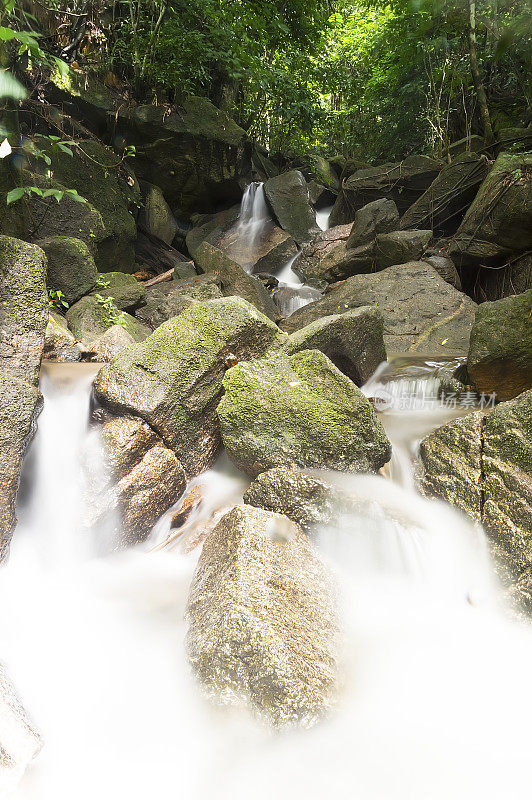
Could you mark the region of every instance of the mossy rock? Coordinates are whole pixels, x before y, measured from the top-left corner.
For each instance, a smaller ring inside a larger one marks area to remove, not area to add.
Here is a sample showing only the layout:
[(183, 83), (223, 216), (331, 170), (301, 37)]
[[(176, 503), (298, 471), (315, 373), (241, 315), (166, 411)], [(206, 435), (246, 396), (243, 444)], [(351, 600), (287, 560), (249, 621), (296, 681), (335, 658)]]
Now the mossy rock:
[(78, 340), (82, 342), (85, 346), (89, 347), (104, 333), (116, 324), (120, 324), (133, 338), (137, 342), (144, 340), (152, 332), (149, 328), (124, 311), (120, 311), (115, 307), (114, 311), (107, 308), (94, 296), (88, 296), (84, 297), (68, 309), (66, 316), (69, 328)]
[(222, 297), (219, 275), (212, 275), (196, 276), (190, 279), (173, 280), (169, 282), (156, 285), (146, 291), (145, 303), (135, 314), (140, 320), (154, 329), (168, 320), (178, 315), (194, 303)]
[(234, 366), (224, 378), (225, 393), (218, 410), (223, 441), (229, 456), (239, 469), (254, 476), (275, 466), (330, 468), (352, 472), (375, 472), (388, 461), (391, 455), (391, 446), (370, 403), (353, 383), (335, 367), (324, 354), (316, 350), (307, 350), (289, 356), (276, 352), (264, 358)]
[(213, 463), (221, 443), (216, 410), (223, 388), (222, 384), (228, 358), (242, 360), (260, 356), (282, 337), (274, 323), (246, 301), (234, 296), (194, 304), (182, 313), (157, 328), (145, 342), (129, 348), (118, 356), (113, 363), (100, 371), (94, 383), (97, 398), (112, 411), (140, 416), (157, 431), (167, 446), (173, 449), (189, 475), (199, 474)]
[(91, 291), (96, 284), (98, 275), (95, 263), (86, 243), (79, 239), (72, 237), (52, 237), (36, 242), (46, 253), (48, 263), (47, 270), (47, 283), (49, 288), (62, 291), (68, 304), (72, 304)]

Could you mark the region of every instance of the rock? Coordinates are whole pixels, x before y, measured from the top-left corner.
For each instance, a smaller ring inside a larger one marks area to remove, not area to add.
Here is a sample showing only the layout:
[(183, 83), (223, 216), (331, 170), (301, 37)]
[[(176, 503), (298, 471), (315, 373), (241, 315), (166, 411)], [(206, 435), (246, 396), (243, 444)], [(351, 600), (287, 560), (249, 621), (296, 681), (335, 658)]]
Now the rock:
[(345, 243), (349, 235), (351, 229), (351, 225), (340, 225), (322, 232), (310, 243), (303, 246), (300, 256), (297, 261), (297, 267), (304, 275), (309, 277), (320, 272), (319, 265), (322, 259), (329, 253), (337, 248), (340, 244)]
[(230, 297), (195, 304), (178, 316), (159, 326), (145, 342), (126, 349), (109, 365), (100, 370), (94, 384), (97, 399), (115, 412), (140, 416), (157, 432), (167, 446), (174, 450), (189, 476), (199, 474), (213, 463), (220, 446), (220, 435), (215, 411), (221, 394), (226, 355), (233, 352), (240, 361), (260, 356), (281, 337), (276, 326), (253, 306), (240, 298)]
[(107, 273), (99, 273), (97, 285), (95, 290), (91, 294), (96, 297), (99, 295), (105, 299), (110, 298), (117, 309), (132, 312), (145, 303), (146, 289), (133, 275), (117, 272), (109, 272)]
[(467, 353), (476, 305), (471, 299), (443, 281), (439, 274), (424, 262), (412, 262), (391, 267), (373, 275), (357, 275), (333, 286), (323, 298), (300, 309), (280, 324), (282, 329), (290, 333), (301, 328), (322, 317), (345, 312), (350, 309), (368, 305), (377, 307), (384, 317), (384, 341), (388, 352), (420, 352), (463, 355)]
[(447, 231), (451, 228), (455, 231), (465, 210), (473, 200), (481, 184), (489, 172), (490, 165), (486, 156), (470, 152), (464, 152), (443, 168), (426, 191), (404, 214), (400, 223), (401, 229), (419, 229), (426, 228)]
[(316, 349), (322, 352), (346, 375), (358, 386), (363, 385), (373, 374), (381, 363), (386, 360), (386, 352), (383, 337), (383, 319), (381, 314), (375, 307), (361, 307), (344, 313), (321, 318), (292, 333), (281, 349), (288, 355), (305, 350)]
[(261, 271), (274, 272), (279, 269), (298, 253), (298, 248), (294, 238), (273, 223), (266, 225), (261, 235), (251, 241), (248, 237), (243, 235), (237, 224), (222, 236), (211, 235), (207, 241), (225, 252), (229, 257), (247, 271), (256, 273)]
[(214, 273), (220, 277), (225, 295), (233, 295), (244, 298), (272, 320), (276, 319), (278, 315), (277, 309), (269, 293), (258, 279), (253, 276), (247, 274), (241, 266), (231, 259), (224, 252), (205, 242), (196, 251), (194, 259), (197, 269), (201, 272), (209, 274)]
[(364, 274), (374, 271), (376, 250), (374, 241), (348, 250), (346, 241), (328, 252), (317, 265), (305, 272), (306, 277), (331, 282), (342, 280), (355, 274)]
[(130, 472), (135, 465), (141, 461), (149, 450), (161, 443), (160, 439), (150, 426), (138, 417), (111, 417), (101, 427), (100, 432), (105, 451), (106, 466), (113, 479), (118, 481)]
[(0, 367), (8, 371), (10, 375), (37, 385), (48, 317), (48, 298), (46, 290), (46, 258), (44, 252), (37, 246), (6, 236), (0, 236)]
[(19, 695), (7, 672), (6, 667), (0, 663), (0, 720), (2, 721), (0, 737), (0, 792), (4, 795), (13, 786), (4, 784), (9, 781), (9, 776), (13, 774), (13, 783), (22, 775), (27, 767), (43, 747), (43, 741), (32, 720), (22, 703)]
[(512, 258), (507, 265), (500, 269), (489, 269), (481, 270), (478, 276), (478, 280), (482, 289), (483, 299), (494, 301), (515, 294), (520, 294), (532, 288), (532, 252), (517, 258)]
[(147, 234), (155, 237), (169, 245), (171, 245), (178, 229), (178, 225), (170, 208), (167, 203), (161, 190), (158, 186), (148, 185), (144, 202), (144, 206), (139, 215), (138, 222), (139, 227), (143, 228)]
[(49, 288), (62, 291), (67, 303), (72, 304), (88, 293), (95, 287), (98, 276), (94, 259), (86, 243), (79, 239), (72, 237), (58, 236), (40, 240), (35, 243), (45, 252), (48, 264), (47, 269), (47, 283)]
[(0, 159), (0, 203), (2, 207), (2, 214), (0, 217), (0, 234), (23, 239), (27, 238), (28, 228), (27, 228), (25, 215), (17, 207), (20, 203), (7, 205), (6, 201), (7, 195), (11, 190), (23, 185), (21, 171), (16, 166), (17, 162), (17, 158), (12, 155)]
[(279, 310), (280, 317), (284, 318), (289, 317), (293, 312), (318, 299), (322, 296), (322, 290), (306, 285), (294, 287), (292, 286), (282, 286), (275, 290), (274, 295), (274, 300)]
[(241, 206), (242, 205), (238, 204), (215, 214), (209, 215), (194, 215), (194, 226), (189, 229), (186, 236), (186, 246), (192, 258), (202, 243), (206, 241), (213, 246), (219, 246), (224, 237), (230, 232), (237, 227)]
[(117, 131), (131, 144), (136, 145), (135, 170), (140, 178), (159, 187), (171, 208), (178, 208), (183, 215), (189, 216), (192, 211), (213, 211), (223, 203), (238, 202), (241, 196), (240, 180), (251, 174), (251, 148), (244, 130), (206, 98), (188, 96), (181, 107), (170, 111), (163, 105), (139, 105), (121, 109), (117, 116)]
[(329, 575), (304, 534), (286, 517), (240, 504), (225, 514), (205, 541), (191, 587), (187, 610), (188, 622), (187, 649), (194, 672), (212, 697), (220, 702), (248, 705), (275, 725), (312, 724), (327, 713), (334, 704), (338, 685), (337, 647), (338, 633), (335, 604)]
[(337, 173), (331, 164), (330, 161), (319, 155), (306, 155), (293, 160), (290, 165), (292, 169), (299, 169), (307, 180), (315, 180), (334, 192), (339, 191), (340, 185)]
[(356, 248), (372, 242), (378, 234), (384, 234), (397, 230), (399, 223), (399, 213), (393, 200), (382, 198), (365, 205), (356, 211), (354, 221), (347, 242), (347, 248)]
[(316, 210), (334, 204), (337, 195), (338, 194), (325, 186), (313, 180), (307, 182), (309, 198), (311, 204)]
[(439, 255), (431, 255), (430, 251), (426, 251), (425, 255), (422, 260), (431, 266), (445, 281), (459, 290), (462, 291), (462, 286), (459, 274), (452, 260), (449, 258)]
[(523, 128), (521, 127), (510, 127), (501, 129), (498, 134), (499, 144), (499, 151), (523, 152), (530, 152), (532, 149), (532, 127)]
[(154, 329), (169, 319), (178, 315), (195, 302), (222, 297), (220, 277), (214, 274), (193, 277), (189, 280), (176, 280), (151, 287), (147, 290), (145, 306), (137, 311), (136, 315), (140, 320)]
[(410, 231), (402, 230), (384, 234), (379, 234), (376, 239), (376, 259), (377, 267), (381, 269), (398, 264), (402, 264), (420, 259), (427, 247), (432, 237), (432, 231), (428, 230), (414, 230)]
[(450, 157), (453, 159), (463, 153), (478, 153), (484, 150), (485, 145), (483, 137), (473, 134), (471, 136), (465, 137), (450, 144), (448, 150)]
[(77, 339), (90, 348), (97, 339), (110, 328), (118, 324), (122, 326), (136, 341), (143, 341), (151, 332), (149, 328), (124, 311), (119, 311), (113, 303), (108, 304), (102, 296), (101, 300), (95, 296), (85, 296), (68, 309), (66, 316), (69, 327)]
[(369, 402), (352, 382), (336, 368), (328, 358), (317, 350), (306, 350), (289, 356), (276, 352), (264, 358), (246, 363), (241, 362), (227, 372), (224, 381), (225, 393), (218, 407), (218, 414), (224, 446), (233, 463), (244, 472), (253, 476), (274, 466), (330, 468), (352, 472), (375, 472), (390, 459), (391, 448), (380, 422)]
[(466, 513), (476, 521), (480, 521), (482, 512), (482, 430), (484, 415), (480, 410), (464, 417), (455, 419), (438, 428), (421, 442), (419, 452), (423, 473), (421, 488), (425, 494), (435, 496), (445, 500), (455, 507)]
[(532, 288), (522, 294), (509, 297), (493, 302), (482, 303), (477, 309), (471, 335), (467, 363), (468, 374), (478, 392), (495, 393), (500, 401), (511, 399), (532, 386)]
[(7, 557), (12, 534), (16, 524), (16, 501), (23, 458), (28, 444), (34, 433), (35, 420), (42, 404), (42, 398), (38, 389), (30, 383), (15, 375), (9, 364), (0, 366), (0, 562)]
[(532, 249), (532, 193), (530, 189), (532, 170), (532, 153), (522, 154), (501, 153), (477, 193), (450, 245), (449, 251), (456, 263), (493, 263), (504, 259), (510, 253), (516, 253)]
[(75, 338), (69, 330), (63, 317), (51, 311), (49, 315), (49, 319), (45, 334), (43, 357), (48, 360), (56, 362), (77, 362), (81, 360), (82, 355), (82, 351)]
[(91, 343), (90, 349), (94, 354), (93, 360), (99, 362), (111, 362), (124, 349), (135, 342), (134, 338), (125, 328), (120, 325), (113, 325)]
[(178, 509), (173, 515), (171, 521), (171, 530), (178, 530), (185, 524), (193, 512), (200, 506), (203, 501), (202, 491), (200, 486), (196, 484), (184, 498)]
[(271, 207), (280, 226), (292, 236), (298, 244), (302, 245), (311, 241), (321, 232), (317, 225), (315, 212), (310, 204), (306, 182), (301, 172), (293, 170), (272, 178), (265, 182), (264, 189), (268, 202)]

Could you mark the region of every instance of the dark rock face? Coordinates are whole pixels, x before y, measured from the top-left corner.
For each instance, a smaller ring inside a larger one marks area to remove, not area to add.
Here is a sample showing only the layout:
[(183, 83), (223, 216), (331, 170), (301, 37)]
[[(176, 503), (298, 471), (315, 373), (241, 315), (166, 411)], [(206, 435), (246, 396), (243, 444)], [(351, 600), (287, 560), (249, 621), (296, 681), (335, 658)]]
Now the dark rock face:
[(337, 248), (340, 244), (345, 243), (349, 235), (352, 226), (348, 224), (334, 227), (322, 232), (310, 243), (303, 246), (300, 256), (295, 265), (298, 270), (302, 271), (307, 279), (320, 274), (319, 265), (323, 258), (329, 253)]
[(428, 230), (414, 230), (410, 231), (402, 230), (384, 234), (379, 234), (376, 239), (375, 258), (378, 270), (391, 266), (419, 260), (426, 249), (432, 237), (432, 231)]
[(40, 240), (36, 243), (45, 252), (47, 259), (47, 282), (49, 287), (62, 291), (68, 304), (72, 304), (91, 291), (95, 286), (98, 276), (94, 260), (88, 247), (82, 240), (72, 237), (51, 237), (47, 239)]
[(472, 329), (467, 364), (468, 374), (478, 391), (489, 393), (496, 392), (499, 400), (511, 399), (532, 386), (532, 288), (525, 293), (482, 304), (478, 307)]
[(519, 154), (501, 153), (482, 184), (451, 243), (450, 252), (454, 260), (466, 263), (488, 263), (504, 259), (508, 254), (532, 249), (532, 194), (531, 190), (532, 170), (532, 154)]
[(429, 264), (445, 281), (460, 291), (462, 290), (462, 286), (459, 274), (452, 260), (444, 256), (426, 254), (422, 260)]
[(288, 355), (305, 350), (316, 349), (322, 352), (346, 375), (359, 387), (368, 380), (382, 362), (386, 360), (386, 353), (383, 337), (383, 319), (381, 314), (375, 307), (361, 307), (344, 313), (318, 319), (290, 335), (282, 350)]
[(190, 591), (187, 613), (189, 624), (187, 647), (192, 666), (197, 676), (214, 700), (251, 706), (261, 715), (276, 725), (295, 724), (312, 725), (333, 707), (338, 684), (337, 648), (338, 630), (330, 577), (301, 529), (286, 517), (249, 506), (236, 506), (223, 517), (205, 541)]
[(205, 98), (189, 96), (181, 108), (169, 113), (161, 106), (147, 105), (134, 107), (120, 112), (117, 119), (117, 131), (125, 136), (128, 143), (136, 146), (135, 169), (139, 177), (159, 187), (170, 207), (186, 216), (193, 212), (210, 212), (221, 202), (239, 202), (241, 194), (240, 181), (251, 173), (251, 148), (243, 129)]
[(481, 184), (489, 172), (490, 165), (486, 156), (470, 152), (465, 152), (455, 157), (450, 164), (444, 166), (439, 174), (427, 190), (404, 214), (400, 223), (401, 229), (448, 229), (450, 225), (455, 230), (464, 213), (464, 211), (474, 198)]
[(375, 274), (354, 276), (331, 287), (322, 299), (308, 305), (293, 314), (281, 323), (281, 327), (289, 333), (299, 329), (319, 318), (345, 312), (350, 309), (368, 305), (377, 307), (384, 317), (384, 340), (388, 352), (417, 352), (467, 354), (476, 305), (472, 300), (445, 282), (437, 272), (424, 262), (412, 262), (391, 267)]
[(520, 294), (532, 288), (532, 252), (517, 258), (512, 258), (503, 268), (494, 270), (483, 269), (479, 272), (478, 278), (483, 294), (483, 298), (492, 301), (516, 294)]
[(343, 242), (328, 252), (315, 266), (305, 272), (306, 277), (321, 280), (333, 283), (356, 274), (365, 274), (374, 271), (376, 251), (374, 241), (355, 248), (347, 249), (347, 242)]
[(317, 225), (315, 212), (310, 203), (307, 185), (302, 173), (297, 170), (293, 170), (269, 179), (264, 185), (264, 190), (268, 201), (281, 228), (290, 234), (296, 242), (300, 245), (310, 242), (321, 232)]
[(275, 466), (290, 466), (329, 468), (352, 472), (375, 472), (390, 459), (391, 448), (380, 422), (369, 402), (355, 385), (333, 365), (327, 357), (317, 350), (306, 350), (290, 356), (278, 353), (247, 363), (240, 363), (228, 371), (224, 380), (225, 393), (218, 407), (218, 412), (223, 442), (229, 456), (239, 469), (254, 476)]
[(48, 299), (46, 289), (46, 258), (44, 252), (37, 246), (5, 236), (0, 236), (0, 366), (6, 370), (13, 376), (37, 385), (44, 342), (45, 332), (48, 320)]
[(354, 221), (347, 242), (347, 248), (355, 248), (372, 242), (378, 234), (386, 234), (398, 229), (399, 223), (399, 213), (396, 204), (391, 199), (381, 198), (365, 205), (356, 211)]
[(143, 343), (127, 348), (109, 365), (101, 369), (94, 383), (97, 399), (115, 412), (141, 417), (156, 431), (167, 447), (174, 451), (189, 475), (199, 474), (211, 465), (219, 449), (220, 439), (216, 409), (222, 390), (222, 382), (226, 367), (225, 360), (230, 353), (240, 360), (259, 357), (281, 337), (276, 325), (241, 298), (230, 297), (196, 304), (162, 325)]
[(171, 245), (178, 230), (178, 225), (167, 203), (161, 190), (156, 186), (148, 185), (144, 201), (144, 206), (139, 215), (138, 224), (144, 231), (169, 245)]

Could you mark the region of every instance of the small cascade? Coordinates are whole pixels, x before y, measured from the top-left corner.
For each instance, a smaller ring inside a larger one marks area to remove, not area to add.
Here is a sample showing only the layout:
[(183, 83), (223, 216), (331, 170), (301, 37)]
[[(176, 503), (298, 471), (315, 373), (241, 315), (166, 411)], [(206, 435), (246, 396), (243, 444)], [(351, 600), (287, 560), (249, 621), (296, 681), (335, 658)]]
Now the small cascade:
[(327, 206), (327, 207), (320, 209), (316, 211), (316, 220), (318, 227), (323, 231), (327, 231), (330, 227), (329, 221), (333, 206)]
[(319, 299), (322, 293), (318, 289), (305, 285), (297, 287), (281, 284), (274, 294), (274, 298), (282, 317), (287, 318), (296, 311), (306, 305)]
[(240, 211), (235, 232), (239, 247), (249, 252), (253, 252), (262, 235), (272, 223), (270, 212), (266, 200), (263, 182), (252, 182), (246, 189), (242, 198)]

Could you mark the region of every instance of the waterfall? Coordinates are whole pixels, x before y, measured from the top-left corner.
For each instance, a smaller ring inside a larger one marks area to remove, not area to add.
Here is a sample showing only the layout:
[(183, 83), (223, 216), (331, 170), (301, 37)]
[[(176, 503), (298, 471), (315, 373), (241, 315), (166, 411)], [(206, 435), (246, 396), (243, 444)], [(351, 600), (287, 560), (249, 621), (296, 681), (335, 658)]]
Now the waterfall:
[(245, 189), (241, 204), (240, 211), (236, 228), (236, 234), (240, 242), (242, 249), (252, 252), (267, 228), (272, 224), (271, 216), (267, 205), (263, 182), (253, 182)]

